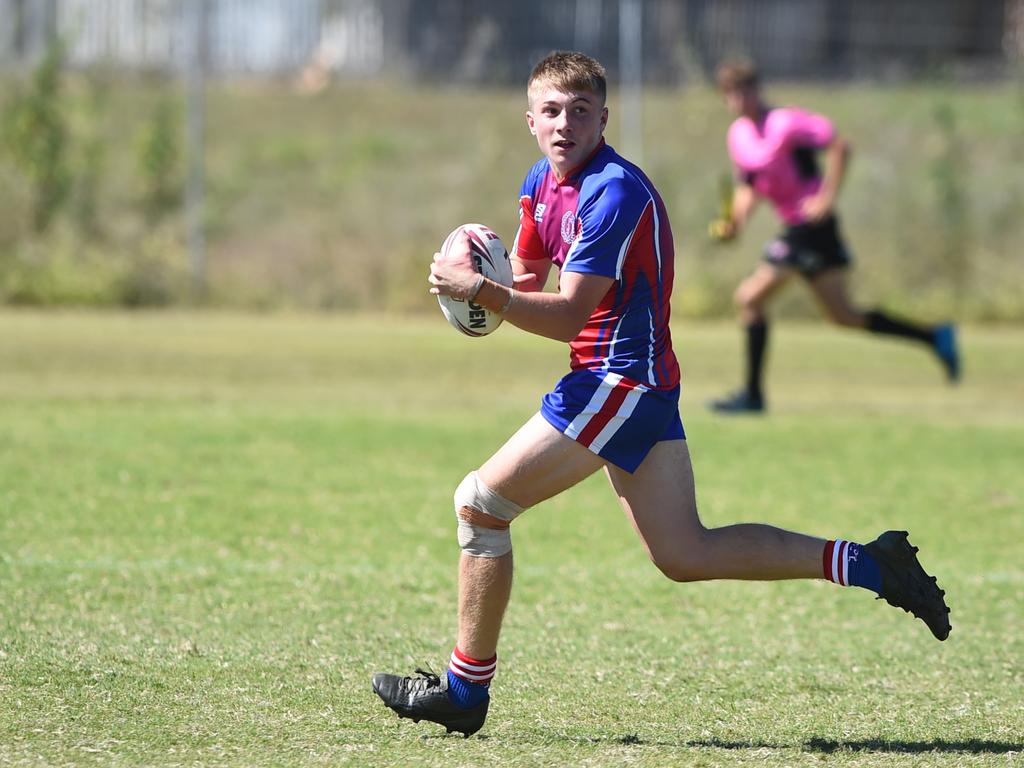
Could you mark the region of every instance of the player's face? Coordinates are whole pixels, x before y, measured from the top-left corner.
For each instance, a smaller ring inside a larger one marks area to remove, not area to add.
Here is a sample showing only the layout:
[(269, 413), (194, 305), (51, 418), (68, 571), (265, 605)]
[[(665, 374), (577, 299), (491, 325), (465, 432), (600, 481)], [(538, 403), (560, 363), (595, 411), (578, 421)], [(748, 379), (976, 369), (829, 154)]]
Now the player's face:
[(599, 144), (608, 119), (608, 111), (597, 95), (588, 91), (564, 92), (552, 87), (540, 86), (533, 96), (530, 110), (526, 114), (528, 126), (537, 139), (539, 147), (558, 176), (562, 177), (583, 163)]
[(724, 94), (724, 98), (728, 108), (734, 115), (741, 116), (753, 116), (758, 113), (760, 104), (760, 98), (756, 87), (739, 87), (727, 90)]

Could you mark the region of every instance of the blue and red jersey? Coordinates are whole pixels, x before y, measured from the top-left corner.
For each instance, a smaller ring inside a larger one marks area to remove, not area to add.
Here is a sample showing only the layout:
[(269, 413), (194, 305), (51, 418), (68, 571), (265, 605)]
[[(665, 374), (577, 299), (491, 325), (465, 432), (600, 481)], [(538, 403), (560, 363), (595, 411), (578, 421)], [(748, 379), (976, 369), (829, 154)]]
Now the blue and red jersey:
[(548, 259), (561, 270), (605, 276), (615, 280), (577, 337), (570, 342), (570, 359), (572, 370), (586, 369), (599, 373), (614, 373), (654, 389), (671, 389), (679, 384), (679, 366), (672, 347), (669, 323), (674, 271), (674, 250), (671, 230), (664, 204), (652, 183), (640, 169), (624, 159), (602, 141), (591, 157), (578, 169), (559, 180), (545, 158), (537, 162), (527, 174), (520, 193), (520, 224), (512, 254), (526, 260)]

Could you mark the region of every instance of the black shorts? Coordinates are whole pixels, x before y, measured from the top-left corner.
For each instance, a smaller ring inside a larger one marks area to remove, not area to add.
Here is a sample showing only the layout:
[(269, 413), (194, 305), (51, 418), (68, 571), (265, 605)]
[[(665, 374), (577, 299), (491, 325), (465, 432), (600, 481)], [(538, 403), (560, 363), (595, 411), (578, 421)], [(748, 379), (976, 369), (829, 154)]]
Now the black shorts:
[(764, 261), (775, 266), (794, 269), (809, 280), (830, 269), (847, 267), (853, 260), (841, 238), (836, 217), (831, 216), (820, 222), (806, 223), (791, 225), (775, 239), (766, 244), (763, 255)]

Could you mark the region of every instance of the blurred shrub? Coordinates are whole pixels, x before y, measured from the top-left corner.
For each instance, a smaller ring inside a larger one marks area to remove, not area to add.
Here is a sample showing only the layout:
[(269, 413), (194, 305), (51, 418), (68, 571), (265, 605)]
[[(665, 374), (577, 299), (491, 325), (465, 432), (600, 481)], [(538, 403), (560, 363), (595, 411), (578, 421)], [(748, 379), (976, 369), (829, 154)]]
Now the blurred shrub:
[(73, 182), (71, 207), (75, 225), (86, 239), (99, 239), (103, 233), (100, 206), (103, 179), (107, 171), (106, 164), (107, 157), (105, 117), (109, 95), (109, 86), (105, 79), (93, 76), (85, 81), (86, 98), (82, 108), (72, 113), (72, 134), (78, 137), (77, 146), (73, 146), (71, 155)]
[[(12, 80), (11, 97), (2, 119), (3, 150), (0, 154), (0, 217), (0, 301), (13, 304), (149, 306), (177, 303), (188, 300), (187, 257), (182, 242), (180, 221), (171, 216), (180, 208), (179, 117), (171, 94), (164, 88), (157, 89), (155, 99), (141, 94), (142, 107), (152, 104), (149, 119), (139, 125), (135, 113), (146, 114), (146, 109), (126, 110), (123, 103), (111, 105), (113, 90), (102, 72), (71, 78), (61, 73), (62, 46), (54, 45), (25, 86)], [(120, 149), (128, 145), (119, 134), (137, 137), (135, 158)], [(117, 121), (106, 120), (111, 109), (117, 113)], [(69, 216), (57, 215), (70, 204)]]
[(44, 235), (23, 241), (0, 260), (0, 302), (17, 305), (50, 306), (162, 306), (184, 302), (188, 296), (187, 254), (173, 231), (164, 227), (151, 230), (130, 246), (112, 246), (108, 243), (84, 242), (72, 224), (60, 224)]
[(165, 306), (187, 301), (190, 295), (191, 279), (188, 267), (188, 254), (174, 229), (164, 226), (149, 230), (132, 253), (125, 254), (114, 282), (116, 303), (124, 306), (135, 307)]
[(141, 131), (138, 140), (138, 164), (142, 181), (142, 207), (147, 223), (153, 225), (160, 221), (167, 213), (180, 207), (182, 198), (182, 182), (179, 170), (181, 122), (177, 106), (166, 96), (159, 101), (150, 118)]
[(102, 306), (115, 304), (117, 297), (115, 291), (117, 264), (103, 248), (83, 248), (76, 233), (70, 227), (58, 226), (45, 235), (21, 242), (4, 261), (4, 268), (0, 274), (0, 295), (7, 304), (49, 306), (64, 305)]
[(952, 287), (958, 302), (967, 297), (970, 275), (971, 232), (969, 202), (966, 186), (969, 170), (962, 142), (958, 134), (956, 112), (951, 104), (943, 102), (936, 107), (933, 114), (940, 140), (938, 150), (931, 160), (929, 169), (934, 190), (938, 241), (935, 253), (936, 267)]

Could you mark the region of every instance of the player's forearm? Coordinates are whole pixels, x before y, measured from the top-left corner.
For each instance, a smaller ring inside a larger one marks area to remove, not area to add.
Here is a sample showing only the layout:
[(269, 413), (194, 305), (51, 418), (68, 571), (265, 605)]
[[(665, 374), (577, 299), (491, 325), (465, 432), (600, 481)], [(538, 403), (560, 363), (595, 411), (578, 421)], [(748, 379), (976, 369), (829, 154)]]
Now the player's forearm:
[(756, 204), (756, 197), (751, 186), (744, 185), (736, 188), (734, 195), (731, 220), (734, 227), (738, 229), (742, 228), (746, 223)]
[(737, 229), (741, 229), (746, 225), (753, 207), (751, 203), (734, 205), (731, 220), (732, 225)]
[(552, 339), (567, 342), (575, 338), (583, 328), (589, 315), (581, 310), (576, 304), (560, 293), (526, 292), (512, 289), (490, 280), (485, 280), (474, 302), (493, 312), (503, 312), (505, 319), (523, 330)]
[(833, 201), (837, 198), (839, 190), (846, 174), (851, 150), (849, 143), (841, 137), (836, 137), (826, 152), (825, 169), (822, 181), (822, 190)]
[(542, 291), (545, 286), (549, 265), (542, 268), (534, 264), (533, 268), (515, 255), (510, 258), (514, 275), (518, 278), (533, 275), (532, 279), (517, 281), (516, 290), (523, 292), (535, 292)]

